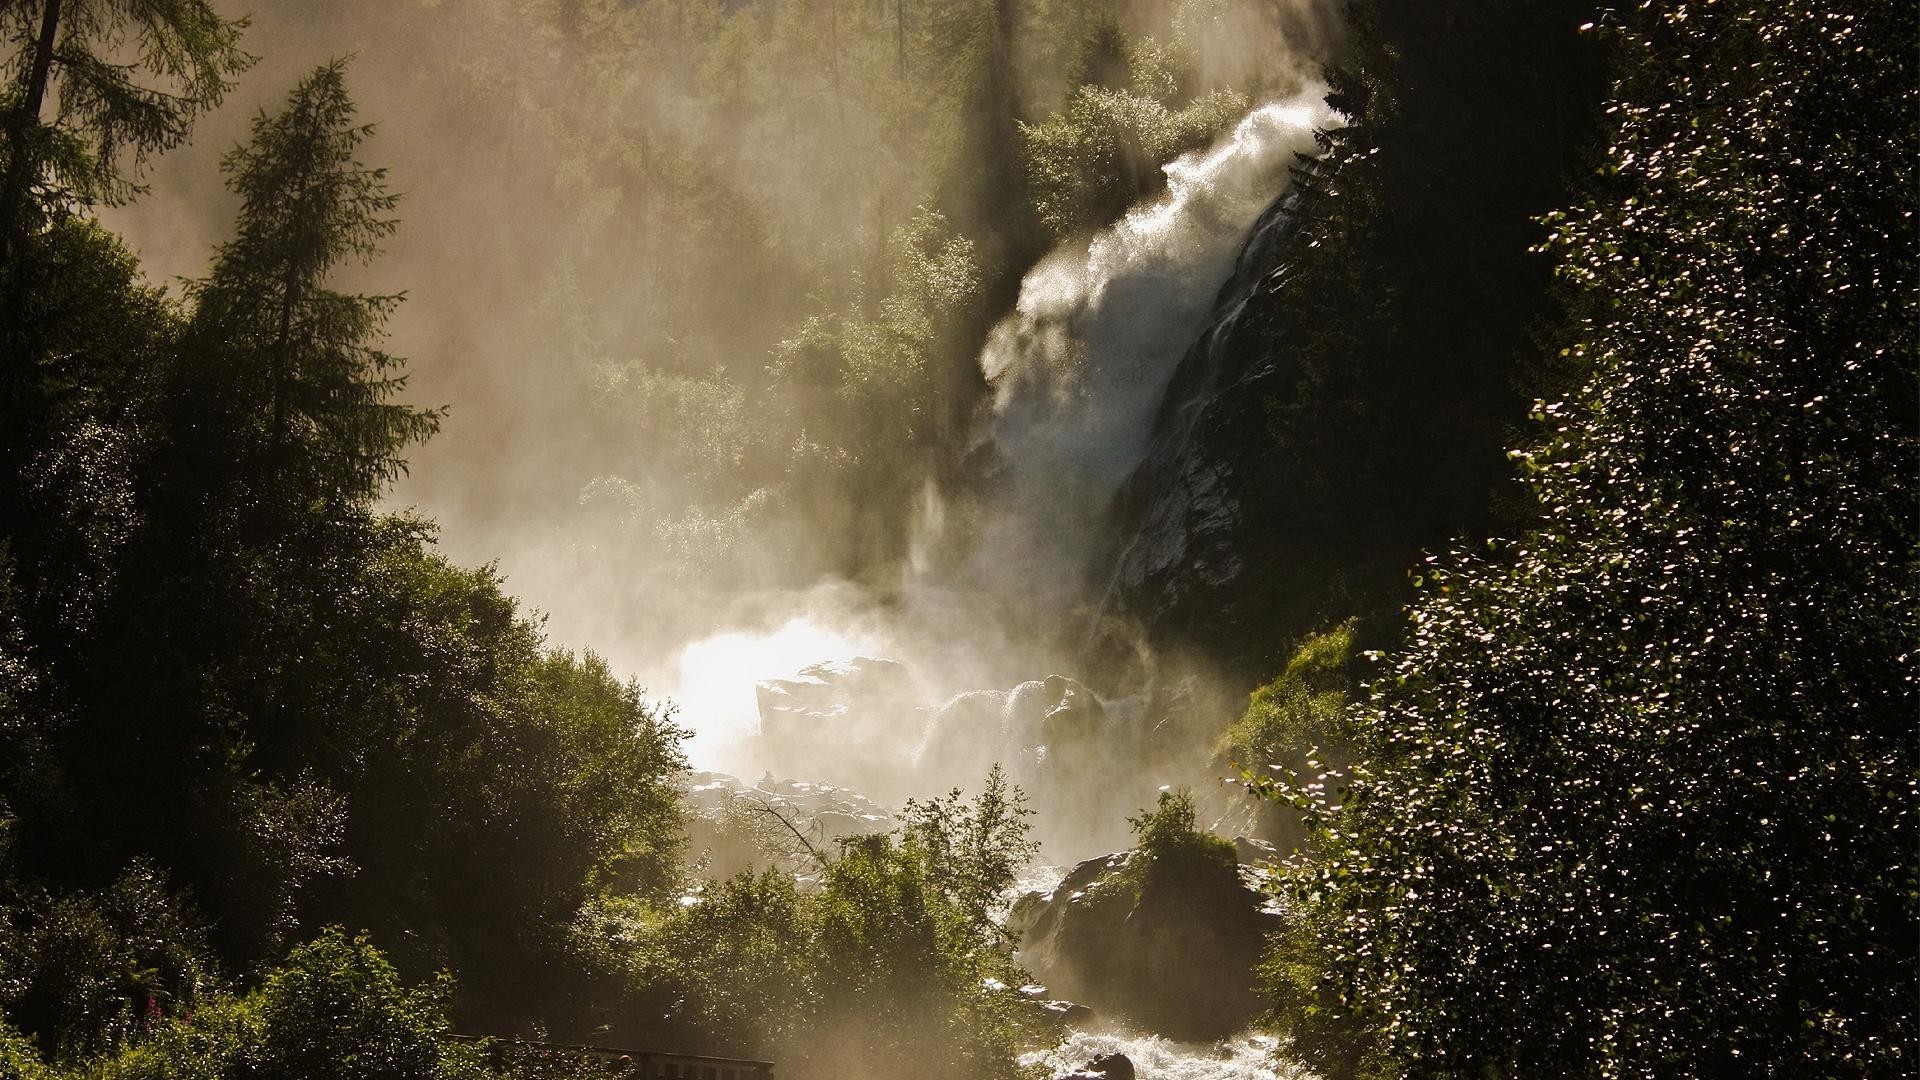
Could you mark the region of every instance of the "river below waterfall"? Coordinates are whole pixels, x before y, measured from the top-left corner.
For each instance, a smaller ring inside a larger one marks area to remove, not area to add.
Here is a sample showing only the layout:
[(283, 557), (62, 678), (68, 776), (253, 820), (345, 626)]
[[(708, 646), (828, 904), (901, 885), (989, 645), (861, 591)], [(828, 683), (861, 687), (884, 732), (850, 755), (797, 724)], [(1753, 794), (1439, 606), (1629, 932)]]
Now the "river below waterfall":
[(1137, 1080), (1311, 1080), (1316, 1075), (1299, 1066), (1275, 1061), (1276, 1040), (1272, 1036), (1248, 1035), (1206, 1046), (1176, 1043), (1155, 1035), (1130, 1034), (1121, 1031), (1073, 1033), (1058, 1046), (1047, 1051), (1027, 1054), (1020, 1059), (1024, 1066), (1042, 1066), (1061, 1076), (1104, 1054), (1124, 1054), (1135, 1066)]

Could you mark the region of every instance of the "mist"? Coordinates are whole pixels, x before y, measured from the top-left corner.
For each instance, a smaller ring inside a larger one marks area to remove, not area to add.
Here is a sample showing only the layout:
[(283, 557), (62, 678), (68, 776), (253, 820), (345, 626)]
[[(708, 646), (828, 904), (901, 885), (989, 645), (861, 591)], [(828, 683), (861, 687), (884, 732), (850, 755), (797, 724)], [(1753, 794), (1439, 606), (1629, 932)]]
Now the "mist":
[[(1248, 226), (1281, 192), (1325, 113), (1314, 77), (1334, 27), (1309, 4), (1134, 4), (1108, 9), (1121, 30), (1183, 50), (1190, 94), (1231, 87), (1251, 104), (1218, 139), (1165, 165), (1161, 187), (1112, 223), (1063, 239), (1031, 266), (1013, 265), (1012, 308), (993, 312), (996, 270), (974, 249), (969, 316), (985, 333), (928, 346), (970, 405), (935, 434), (882, 432), (865, 452), (898, 458), (883, 485), (806, 447), (848, 418), (795, 393), (772, 373), (811, 319), (884, 318), (902, 275), (888, 253), (960, 140), (938, 117), (955, 62), (925, 46), (938, 12), (801, 2), (733, 13), (699, 4), (491, 3), (465, 5), (345, 1), (258, 5), (246, 43), (261, 59), (185, 149), (161, 160), (147, 178), (153, 188), (201, 194), (108, 212), (157, 279), (196, 276), (234, 211), (218, 184), (218, 158), (311, 62), (347, 54), (361, 115), (378, 128), (364, 155), (403, 193), (402, 226), (381, 257), (345, 283), (370, 292), (406, 291), (390, 339), (410, 367), (409, 399), (452, 408), (440, 434), (410, 454), (410, 470), (386, 500), (437, 521), (440, 548), (458, 563), (496, 563), (508, 589), (545, 616), (550, 641), (595, 652), (677, 708), (695, 765), (750, 775), (830, 771), (833, 779), (891, 799), (979, 780), (973, 769), (920, 764), (944, 706), (971, 691), (1006, 693), (1053, 674), (1079, 679), (1102, 511), (1139, 457), (1171, 369), (1202, 326)], [(911, 680), (872, 730), (836, 735), (887, 752), (784, 760), (761, 737), (756, 683), (856, 655), (897, 659)], [(1036, 123), (1063, 107), (1075, 56), (1019, 47), (1017, 119)], [(845, 18), (839, 55), (783, 54), (785, 19)], [(1063, 34), (1100, 5), (1040, 6), (1018, 24), (1017, 44)], [(1039, 755), (1039, 734), (1013, 724), (993, 753)], [(1101, 842), (1124, 840), (1124, 807), (1102, 807)], [(1141, 777), (1140, 794), (1192, 777)]]

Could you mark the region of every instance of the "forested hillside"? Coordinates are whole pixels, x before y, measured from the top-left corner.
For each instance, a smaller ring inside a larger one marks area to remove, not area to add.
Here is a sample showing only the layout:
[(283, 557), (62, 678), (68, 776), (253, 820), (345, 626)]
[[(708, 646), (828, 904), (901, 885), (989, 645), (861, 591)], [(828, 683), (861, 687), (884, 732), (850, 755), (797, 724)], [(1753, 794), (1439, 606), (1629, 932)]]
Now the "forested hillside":
[(565, 1043), (773, 1061), (780, 1077), (1901, 1075), (1918, 1069), (1913, 658), (1920, 598), (1920, 386), (1915, 379), (1920, 14), (1890, 0), (1656, 0), (1620, 11), (1574, 0), (530, 0), (265, 3), (252, 19), (223, 0), (0, 0), (0, 1080), (642, 1076), (643, 1065), (540, 1048)]

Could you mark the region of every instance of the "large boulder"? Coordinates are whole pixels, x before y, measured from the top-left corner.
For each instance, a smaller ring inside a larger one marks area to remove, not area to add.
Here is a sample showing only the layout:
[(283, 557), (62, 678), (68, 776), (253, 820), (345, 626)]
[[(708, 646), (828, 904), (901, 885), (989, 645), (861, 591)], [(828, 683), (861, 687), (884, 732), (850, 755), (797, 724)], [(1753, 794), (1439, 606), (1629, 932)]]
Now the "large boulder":
[(1057, 768), (1080, 762), (1102, 749), (1114, 735), (1104, 703), (1085, 685), (1056, 673), (1003, 690), (975, 691), (958, 695), (934, 713), (916, 759), (922, 780), (937, 785), (973, 783), (997, 761), (1018, 777), (1036, 776), (1042, 761)]
[(1079, 1069), (1065, 1075), (1059, 1080), (1135, 1080), (1136, 1073), (1132, 1060), (1122, 1053), (1111, 1053), (1098, 1056)]
[(1268, 933), (1280, 924), (1280, 908), (1260, 888), (1259, 871), (1230, 862), (1183, 870), (1180, 874), (1146, 873), (1138, 853), (1130, 850), (1080, 862), (1051, 893), (1029, 893), (1015, 903), (1008, 927), (1020, 935), (1019, 962), (1055, 992), (1088, 1005), (1101, 1015), (1124, 1017), (1143, 1027), (1178, 1040), (1205, 1041), (1226, 1037), (1250, 1024), (1264, 1010), (1253, 973)]

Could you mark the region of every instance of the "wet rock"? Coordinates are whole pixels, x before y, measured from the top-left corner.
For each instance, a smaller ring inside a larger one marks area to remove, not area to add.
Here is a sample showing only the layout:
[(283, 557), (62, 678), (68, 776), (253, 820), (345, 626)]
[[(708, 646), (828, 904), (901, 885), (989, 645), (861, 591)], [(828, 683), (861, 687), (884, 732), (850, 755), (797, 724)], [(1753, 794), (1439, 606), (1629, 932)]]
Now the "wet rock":
[(1237, 659), (1259, 645), (1264, 603), (1271, 599), (1248, 587), (1271, 575), (1272, 558), (1258, 541), (1258, 528), (1268, 525), (1274, 471), (1282, 466), (1270, 447), (1268, 402), (1284, 384), (1287, 357), (1271, 338), (1269, 280), (1297, 230), (1291, 198), (1281, 198), (1257, 222), (1216, 302), (1211, 322), (1181, 360), (1163, 395), (1146, 455), (1122, 489), (1112, 511), (1113, 534), (1124, 538), (1114, 556), (1101, 612), (1104, 638), (1095, 645), (1117, 664), (1137, 648), (1131, 636), (1163, 655), (1187, 649)]
[(1125, 1054), (1114, 1053), (1098, 1056), (1080, 1069), (1063, 1076), (1059, 1080), (1135, 1080), (1136, 1074), (1132, 1061)]
[(995, 761), (1004, 764), (1017, 777), (1032, 773), (1050, 758), (1052, 766), (1084, 758), (1087, 751), (1097, 749), (1109, 733), (1105, 706), (1091, 690), (1074, 680), (1057, 674), (1002, 690), (984, 690), (958, 695), (934, 713), (917, 759), (922, 776), (935, 783), (964, 784), (977, 780)]
[(1125, 842), (1127, 813), (1150, 801), (1154, 784), (1139, 768), (1140, 712), (1131, 702), (1107, 703), (1078, 680), (1055, 674), (1004, 690), (977, 691), (957, 696), (933, 713), (926, 740), (915, 758), (922, 791), (958, 786), (972, 791), (995, 762), (1029, 795), (1039, 836), (1053, 858), (1064, 860)]
[(1044, 1019), (1060, 1027), (1072, 1027), (1084, 1023), (1094, 1014), (1090, 1007), (1071, 1001), (1059, 999), (1044, 999), (1031, 1002)]
[(1179, 1040), (1205, 1041), (1227, 1036), (1254, 1020), (1265, 1007), (1255, 988), (1254, 972), (1268, 932), (1280, 925), (1281, 912), (1259, 888), (1259, 873), (1250, 867), (1217, 867), (1182, 875), (1142, 874), (1136, 852), (1122, 852), (1080, 862), (1050, 894), (1031, 894), (1016, 903), (1010, 926), (1020, 932), (1019, 962), (1058, 995), (1085, 1003), (1101, 1014), (1128, 1018), (1141, 1026)]
[(1243, 835), (1236, 835), (1233, 840), (1237, 860), (1242, 864), (1254, 865), (1275, 864), (1279, 862), (1279, 853), (1277, 847), (1268, 841)]

